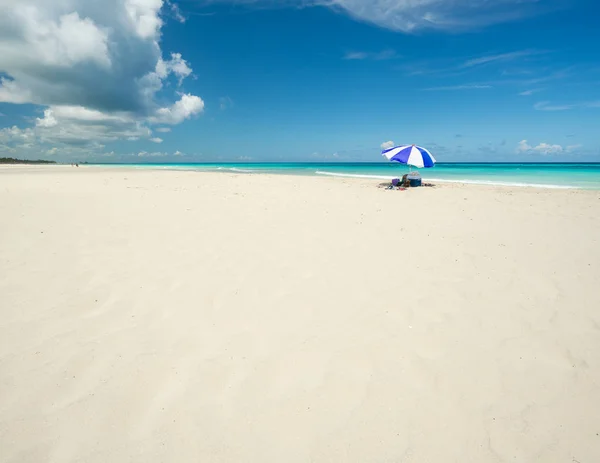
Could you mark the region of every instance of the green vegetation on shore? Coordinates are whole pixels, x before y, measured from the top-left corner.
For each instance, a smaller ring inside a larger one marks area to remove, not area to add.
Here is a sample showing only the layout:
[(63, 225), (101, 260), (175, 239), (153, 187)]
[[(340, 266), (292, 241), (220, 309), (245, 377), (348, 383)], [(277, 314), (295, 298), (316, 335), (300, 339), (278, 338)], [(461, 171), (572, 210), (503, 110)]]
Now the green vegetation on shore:
[(24, 160), (13, 158), (6, 158), (2, 157), (4, 158), (0, 158), (0, 164), (56, 164), (56, 161), (42, 160)]

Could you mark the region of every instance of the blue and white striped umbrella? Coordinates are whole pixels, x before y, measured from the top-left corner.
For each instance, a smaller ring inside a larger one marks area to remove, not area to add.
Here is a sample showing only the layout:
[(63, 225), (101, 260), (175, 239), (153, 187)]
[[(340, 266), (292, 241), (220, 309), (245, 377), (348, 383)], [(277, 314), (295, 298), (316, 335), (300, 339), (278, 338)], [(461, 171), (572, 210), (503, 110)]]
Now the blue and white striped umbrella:
[(436, 161), (432, 154), (424, 148), (413, 145), (405, 145), (403, 146), (398, 146), (391, 148), (382, 151), (382, 155), (386, 157), (391, 161), (395, 161), (420, 168), (426, 168), (433, 167)]

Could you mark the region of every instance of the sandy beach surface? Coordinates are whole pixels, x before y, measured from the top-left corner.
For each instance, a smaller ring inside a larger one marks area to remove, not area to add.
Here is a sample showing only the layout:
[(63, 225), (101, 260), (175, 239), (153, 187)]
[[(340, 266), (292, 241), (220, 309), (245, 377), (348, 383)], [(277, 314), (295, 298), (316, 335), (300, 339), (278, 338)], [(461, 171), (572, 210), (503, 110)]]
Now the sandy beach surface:
[(321, 462), (600, 463), (600, 191), (445, 185), (402, 192), (378, 189), (377, 181), (274, 175), (248, 175), (114, 168), (42, 166), (0, 167), (0, 462), (15, 462)]

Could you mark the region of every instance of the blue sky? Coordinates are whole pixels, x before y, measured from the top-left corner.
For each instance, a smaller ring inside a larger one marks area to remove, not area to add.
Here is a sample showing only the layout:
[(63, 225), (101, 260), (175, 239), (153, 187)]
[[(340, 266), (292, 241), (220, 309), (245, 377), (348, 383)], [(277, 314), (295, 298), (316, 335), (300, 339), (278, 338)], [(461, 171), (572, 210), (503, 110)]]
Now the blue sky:
[(382, 142), (417, 143), (430, 149), (440, 161), (600, 161), (600, 35), (595, 20), (600, 10), (592, 1), (464, 0), (338, 0), (327, 2), (295, 0), (260, 0), (214, 1), (110, 0), (111, 7), (95, 7), (83, 0), (6, 0), (0, 7), (0, 130), (0, 156), (117, 162), (310, 161), (379, 161)]

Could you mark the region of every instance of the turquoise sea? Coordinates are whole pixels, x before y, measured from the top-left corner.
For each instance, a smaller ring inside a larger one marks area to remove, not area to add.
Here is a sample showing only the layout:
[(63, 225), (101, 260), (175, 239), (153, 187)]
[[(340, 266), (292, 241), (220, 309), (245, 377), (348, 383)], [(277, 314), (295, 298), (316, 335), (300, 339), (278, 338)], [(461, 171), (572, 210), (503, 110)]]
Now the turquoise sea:
[[(439, 163), (432, 169), (418, 169), (425, 181), (438, 182), (449, 182), (554, 188), (600, 189), (600, 163)], [(120, 166), (140, 168), (231, 172), (254, 174), (260, 173), (369, 178), (385, 180), (401, 176), (409, 171), (407, 166), (396, 163), (341, 163), (208, 163), (154, 164), (119, 164)]]

